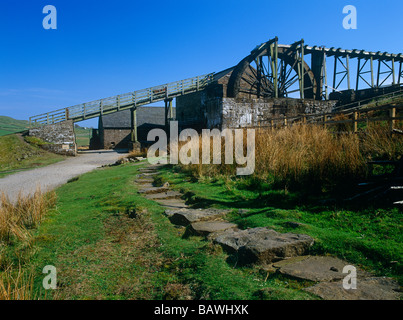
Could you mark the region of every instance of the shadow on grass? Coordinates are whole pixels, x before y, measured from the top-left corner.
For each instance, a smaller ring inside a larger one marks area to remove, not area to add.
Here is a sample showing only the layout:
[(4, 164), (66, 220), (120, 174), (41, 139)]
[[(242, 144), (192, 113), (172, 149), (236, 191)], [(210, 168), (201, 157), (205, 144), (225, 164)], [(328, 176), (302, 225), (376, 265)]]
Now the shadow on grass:
[[(346, 201), (346, 197), (354, 195), (357, 190), (354, 185), (350, 183), (345, 186), (340, 185), (331, 192), (321, 192), (308, 187), (308, 185), (304, 187), (290, 191), (286, 189), (276, 188), (267, 183), (259, 182), (257, 178), (245, 179), (239, 179), (231, 189), (221, 190), (213, 189), (220, 184), (218, 178), (209, 183), (201, 182), (189, 172), (183, 171), (178, 166), (168, 165), (159, 169), (163, 174), (168, 175), (173, 185), (180, 187), (183, 194), (183, 199), (193, 208), (198, 208), (202, 209), (213, 207), (224, 209), (262, 209), (273, 208), (287, 210), (305, 210), (314, 213), (318, 213), (331, 210), (346, 210), (356, 212), (376, 208), (389, 209), (393, 206), (389, 203), (380, 199), (376, 201)], [(185, 187), (181, 188), (181, 184), (184, 181), (191, 184), (196, 183), (201, 184), (205, 184), (206, 188), (211, 188), (211, 196), (202, 196), (197, 192)], [(156, 178), (161, 182), (165, 179), (160, 176)], [(255, 214), (261, 211), (254, 211), (250, 214)], [(249, 195), (244, 197), (243, 192)], [(172, 174), (177, 176), (172, 178)]]

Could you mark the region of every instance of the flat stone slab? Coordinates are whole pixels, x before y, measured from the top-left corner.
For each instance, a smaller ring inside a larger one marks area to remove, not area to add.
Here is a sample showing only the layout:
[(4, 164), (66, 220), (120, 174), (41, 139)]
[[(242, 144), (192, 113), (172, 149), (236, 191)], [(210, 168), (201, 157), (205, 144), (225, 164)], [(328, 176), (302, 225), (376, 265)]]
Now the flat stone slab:
[(153, 178), (145, 177), (141, 177), (134, 180), (134, 181), (139, 184), (153, 183), (154, 181), (154, 179)]
[(148, 186), (148, 187), (138, 190), (138, 193), (147, 194), (153, 194), (165, 192), (169, 190), (168, 188), (164, 187), (160, 187)]
[(183, 195), (181, 193), (174, 191), (168, 191), (164, 192), (151, 194), (147, 194), (144, 196), (148, 199), (154, 200), (159, 199), (168, 199), (175, 198), (179, 198)]
[(264, 263), (270, 263), (290, 257), (305, 255), (314, 242), (310, 236), (302, 234), (286, 233), (279, 233), (274, 230), (262, 227), (243, 230), (229, 230), (217, 236), (213, 241), (218, 244), (231, 253), (237, 253), (239, 264)]
[(187, 226), (192, 223), (200, 221), (213, 220), (218, 218), (224, 215), (226, 211), (215, 209), (169, 209), (164, 212), (169, 218), (172, 223), (178, 225)]
[[(273, 267), (278, 268), (280, 273), (283, 274), (300, 279), (315, 281), (333, 281), (343, 279), (347, 274), (343, 273), (343, 268), (348, 265), (350, 265), (350, 263), (334, 257), (326, 256), (299, 256), (301, 257), (290, 258), (273, 264)], [(357, 268), (357, 277), (361, 277), (368, 276), (369, 274)]]
[(325, 300), (400, 300), (400, 287), (397, 281), (391, 278), (381, 277), (370, 277), (361, 279), (357, 278), (357, 289), (343, 289), (343, 281), (331, 282), (322, 282), (311, 287), (303, 289), (320, 297)]
[(166, 165), (149, 165), (151, 166), (141, 168), (140, 167), (139, 172), (155, 172), (157, 171), (162, 167)]
[[(138, 184), (144, 189), (149, 188), (154, 188), (154, 185), (152, 183), (146, 182), (148, 183), (142, 183)], [(145, 192), (140, 192), (143, 193)]]
[(138, 170), (139, 172), (144, 173), (150, 173), (159, 172), (155, 169), (142, 168)]
[(207, 236), (214, 233), (219, 233), (225, 231), (229, 229), (235, 228), (238, 226), (235, 224), (224, 221), (202, 221), (200, 222), (195, 222), (191, 224), (190, 225), (190, 229), (191, 233), (201, 236)]
[(142, 171), (141, 176), (146, 177), (152, 176), (160, 173), (158, 171), (154, 172), (156, 171), (150, 171), (148, 172), (143, 172)]
[(173, 199), (155, 199), (156, 202), (165, 207), (171, 209), (183, 209), (188, 208), (188, 205), (186, 205), (184, 200), (176, 198), (171, 198)]

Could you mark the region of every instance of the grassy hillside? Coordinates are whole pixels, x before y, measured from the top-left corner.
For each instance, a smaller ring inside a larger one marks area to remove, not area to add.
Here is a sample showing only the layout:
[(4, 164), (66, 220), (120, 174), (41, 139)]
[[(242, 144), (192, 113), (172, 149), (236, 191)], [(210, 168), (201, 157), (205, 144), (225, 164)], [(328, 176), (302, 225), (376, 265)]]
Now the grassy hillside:
[(66, 157), (48, 152), (42, 149), (36, 145), (27, 143), (20, 135), (12, 134), (13, 135), (1, 136), (0, 139), (0, 178), (8, 174), (13, 173), (16, 171), (26, 169), (42, 166), (57, 162), (64, 159)]
[(0, 116), (0, 136), (2, 136), (13, 133), (20, 132), (24, 130), (28, 129), (28, 121), (24, 120), (17, 120), (10, 117), (4, 116)]
[(76, 137), (76, 142), (78, 147), (89, 146), (91, 136), (92, 132), (92, 128), (82, 127), (76, 124), (74, 129)]

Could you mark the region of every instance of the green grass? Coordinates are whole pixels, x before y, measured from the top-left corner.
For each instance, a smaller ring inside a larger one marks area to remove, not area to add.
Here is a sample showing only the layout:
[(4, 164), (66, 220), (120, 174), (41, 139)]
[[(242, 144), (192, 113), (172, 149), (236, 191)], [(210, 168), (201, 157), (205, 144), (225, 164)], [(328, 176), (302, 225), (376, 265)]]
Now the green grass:
[(85, 146), (89, 146), (90, 142), (91, 135), (92, 133), (92, 129), (90, 128), (86, 128), (75, 125), (74, 132), (75, 130), (76, 142), (77, 146), (80, 147)]
[(28, 125), (28, 121), (24, 120), (17, 120), (10, 117), (4, 116), (0, 116), (0, 136), (7, 135), (13, 133), (20, 132), (28, 129), (29, 123)]
[[(17, 257), (26, 257), (25, 268), (33, 270), (35, 291), (41, 298), (60, 299), (259, 299), (313, 299), (313, 296), (299, 289), (310, 284), (286, 278), (286, 282), (279, 275), (272, 275), (267, 278), (267, 273), (257, 268), (235, 268), (221, 248), (198, 237), (182, 238), (184, 230), (174, 227), (163, 214), (163, 208), (156, 203), (142, 197), (138, 194), (133, 182), (138, 166), (127, 164), (120, 166), (100, 169), (82, 176), (76, 181), (66, 184), (57, 190), (58, 199), (57, 206), (35, 233), (29, 244), (17, 243), (7, 249), (7, 259), (16, 265), (20, 261)], [(58, 271), (58, 282), (59, 290), (55, 292), (44, 292), (42, 288), (42, 270), (45, 265), (54, 265)]]
[[(133, 181), (140, 166), (132, 164), (96, 169), (59, 188), (57, 205), (28, 241), (12, 243), (0, 253), (2, 265), (22, 263), (25, 270), (32, 270), (34, 279), (34, 291), (39, 298), (54, 299), (211, 299), (215, 300), (234, 299), (246, 300), (257, 299), (316, 299), (301, 289), (314, 283), (307, 281), (300, 281), (264, 271), (258, 267), (235, 267), (234, 260), (219, 247), (198, 237), (184, 237), (184, 229), (175, 227), (163, 214), (163, 208), (156, 203), (139, 195)], [(161, 180), (170, 181), (171, 186), (185, 193), (188, 200), (200, 206), (209, 206), (232, 209), (226, 218), (238, 224), (240, 228), (263, 226), (269, 227), (281, 232), (297, 232), (311, 235), (316, 241), (310, 254), (333, 255), (345, 259), (355, 265), (383, 276), (393, 276), (401, 280), (401, 269), (402, 247), (401, 212), (395, 209), (364, 209), (359, 211), (308, 205), (296, 194), (281, 190), (266, 190), (265, 185), (257, 185), (247, 179), (195, 179), (187, 174), (167, 167), (160, 176)], [(45, 291), (42, 287), (42, 268), (50, 264), (57, 268), (58, 291)], [(304, 224), (294, 230), (288, 227), (286, 221), (296, 221)]]
[[(280, 232), (294, 232), (307, 234), (316, 239), (311, 254), (330, 254), (346, 260), (378, 275), (396, 277), (401, 284), (403, 282), (401, 261), (403, 256), (402, 213), (398, 208), (378, 208), (364, 207), (360, 210), (335, 206), (322, 206), (315, 198), (306, 198), (306, 193), (303, 195), (285, 190), (271, 190), (268, 185), (261, 184), (249, 178), (227, 179), (205, 179), (196, 180), (185, 173), (178, 171), (166, 170), (160, 179), (170, 182), (171, 186), (187, 194), (188, 200), (201, 206), (212, 206), (232, 210), (227, 218), (242, 228), (253, 227), (268, 227)], [(304, 224), (294, 229), (288, 226), (287, 221), (294, 221)]]
[(66, 157), (48, 152), (40, 148), (37, 141), (33, 144), (28, 143), (19, 135), (12, 134), (10, 135), (0, 137), (0, 178), (8, 174), (21, 170), (44, 166), (66, 159)]

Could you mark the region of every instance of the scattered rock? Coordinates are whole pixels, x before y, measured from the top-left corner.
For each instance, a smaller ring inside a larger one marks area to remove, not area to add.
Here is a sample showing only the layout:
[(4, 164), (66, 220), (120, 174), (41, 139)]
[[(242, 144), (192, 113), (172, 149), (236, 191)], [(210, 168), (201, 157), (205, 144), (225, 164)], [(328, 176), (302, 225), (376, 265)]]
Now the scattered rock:
[(188, 206), (186, 205), (184, 200), (176, 198), (172, 198), (174, 199), (155, 199), (156, 202), (163, 206), (171, 209), (175, 209), (188, 208)]
[(142, 173), (158, 173), (156, 170), (148, 167), (144, 168), (140, 168), (138, 171)]
[(160, 199), (164, 199), (179, 198), (183, 195), (182, 194), (178, 192), (174, 191), (166, 191), (168, 192), (164, 192), (152, 194), (147, 194), (145, 195), (147, 199), (153, 200)]
[(343, 288), (343, 281), (331, 282), (322, 282), (314, 286), (303, 289), (306, 291), (314, 294), (326, 300), (400, 300), (400, 285), (392, 278), (380, 277), (370, 277), (368, 278), (357, 279), (357, 288), (348, 290)]
[(152, 187), (147, 187), (142, 189), (138, 191), (138, 193), (149, 194), (154, 194), (164, 192), (168, 190), (168, 188), (164, 187), (158, 187), (150, 186)]
[(199, 221), (211, 220), (216, 219), (226, 213), (222, 210), (212, 209), (185, 209), (175, 210), (169, 209), (164, 212), (169, 218), (171, 222), (177, 225), (187, 226), (192, 223)]
[(120, 158), (122, 159), (118, 159), (114, 164), (108, 166), (115, 166), (123, 164), (129, 162), (129, 159), (127, 158)]
[(207, 236), (214, 233), (214, 234), (219, 233), (225, 231), (229, 229), (236, 228), (235, 224), (224, 221), (202, 221), (200, 222), (195, 222), (190, 225), (190, 232), (193, 234), (201, 236)]
[(160, 173), (158, 172), (151, 171), (147, 172), (143, 172), (142, 175), (143, 176), (150, 176), (155, 175)]
[[(347, 262), (334, 257), (326, 256), (305, 256), (303, 257), (292, 258), (272, 264), (274, 267), (279, 268), (279, 273), (300, 279), (315, 281), (333, 281), (343, 279), (347, 274), (342, 273), (344, 266), (351, 264)], [(368, 274), (361, 270), (357, 269), (357, 276), (360, 277), (368, 276)]]
[(155, 180), (151, 178), (141, 177), (137, 179), (136, 178), (135, 183), (140, 184), (152, 184), (154, 181)]
[(231, 253), (238, 253), (238, 260), (240, 264), (261, 263), (268, 263), (289, 257), (305, 255), (314, 242), (312, 238), (307, 235), (290, 233), (279, 233), (271, 229), (261, 227), (243, 230), (229, 230), (217, 236), (214, 241), (219, 244), (225, 249)]

